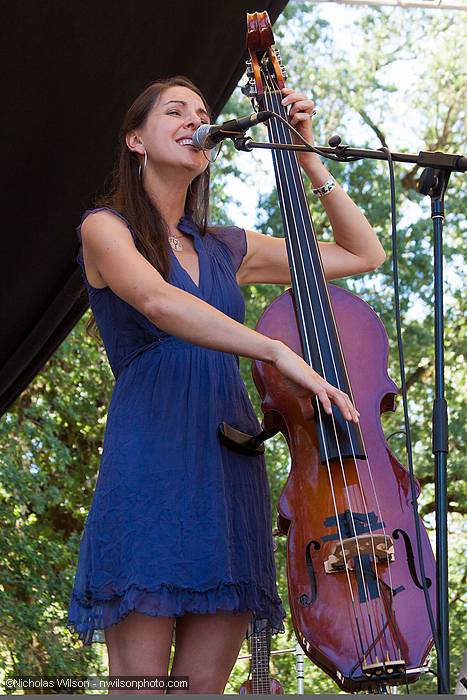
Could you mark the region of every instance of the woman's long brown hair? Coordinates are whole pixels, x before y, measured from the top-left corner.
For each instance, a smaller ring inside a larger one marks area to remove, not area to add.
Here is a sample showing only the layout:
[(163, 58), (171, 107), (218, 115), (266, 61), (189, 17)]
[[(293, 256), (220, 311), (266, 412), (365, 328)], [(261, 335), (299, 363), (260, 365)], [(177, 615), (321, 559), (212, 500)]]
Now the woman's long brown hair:
[[(167, 281), (170, 273), (170, 261), (168, 245), (168, 229), (165, 220), (144, 189), (139, 174), (139, 164), (138, 156), (128, 148), (125, 138), (128, 132), (143, 127), (152, 108), (164, 91), (169, 88), (179, 86), (188, 88), (200, 96), (208, 112), (206, 101), (200, 90), (187, 78), (182, 75), (150, 83), (128, 109), (118, 135), (118, 153), (115, 167), (111, 175), (109, 191), (98, 197), (93, 207), (110, 207), (120, 212), (127, 219), (135, 234), (135, 244), (140, 253), (151, 263)], [(209, 180), (210, 176), (209, 167), (192, 181), (187, 194), (186, 207), (192, 210), (192, 215), (203, 236), (206, 232), (209, 203)], [(86, 324), (86, 331), (94, 337), (99, 338), (96, 322), (92, 313)]]

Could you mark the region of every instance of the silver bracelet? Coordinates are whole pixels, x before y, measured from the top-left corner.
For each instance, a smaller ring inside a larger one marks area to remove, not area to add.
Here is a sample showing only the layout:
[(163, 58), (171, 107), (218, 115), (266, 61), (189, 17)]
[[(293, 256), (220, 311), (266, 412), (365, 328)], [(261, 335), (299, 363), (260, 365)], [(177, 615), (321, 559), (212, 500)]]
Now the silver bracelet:
[(320, 187), (312, 189), (313, 194), (319, 197), (323, 197), (334, 189), (337, 183), (332, 174), (327, 181)]

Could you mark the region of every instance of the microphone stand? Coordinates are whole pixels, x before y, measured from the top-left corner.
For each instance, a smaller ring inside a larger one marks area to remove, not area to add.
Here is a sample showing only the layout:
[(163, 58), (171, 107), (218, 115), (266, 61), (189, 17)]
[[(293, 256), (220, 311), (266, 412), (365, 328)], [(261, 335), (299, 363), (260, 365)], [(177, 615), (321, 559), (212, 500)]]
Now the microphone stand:
[[(444, 391), (444, 326), (443, 303), (443, 245), (444, 197), (451, 172), (467, 172), (467, 156), (421, 151), (417, 154), (391, 153), (392, 161), (412, 163), (424, 168), (419, 179), (419, 193), (431, 197), (431, 217), (433, 221), (434, 297), (435, 396), (432, 417), (432, 451), (434, 455), (435, 479), (437, 600), (438, 666), (437, 682), (439, 694), (449, 694), (449, 600), (448, 575), (447, 484), (448, 422), (447, 402)], [(333, 136), (329, 141), (330, 147), (314, 147), (303, 145), (257, 142), (244, 135), (233, 139), (237, 150), (250, 151), (255, 148), (315, 152), (323, 156), (342, 162), (364, 159), (388, 160), (386, 153), (380, 150), (362, 149), (341, 145), (341, 137)]]
[[(277, 150), (306, 151), (317, 153), (324, 156), (329, 156), (334, 160), (345, 162), (366, 158), (380, 160), (387, 160), (386, 154), (380, 150), (354, 148), (340, 143), (340, 137), (335, 136), (330, 139), (330, 143), (337, 144), (330, 147), (309, 147), (304, 145), (286, 144), (278, 144), (266, 142), (257, 142), (244, 135), (233, 139), (236, 150), (250, 151), (256, 148), (263, 148)], [(424, 168), (428, 167), (444, 169), (451, 171), (467, 172), (467, 156), (448, 154), (441, 152), (429, 152), (421, 151), (417, 154), (391, 152), (392, 160), (400, 162), (412, 163)]]

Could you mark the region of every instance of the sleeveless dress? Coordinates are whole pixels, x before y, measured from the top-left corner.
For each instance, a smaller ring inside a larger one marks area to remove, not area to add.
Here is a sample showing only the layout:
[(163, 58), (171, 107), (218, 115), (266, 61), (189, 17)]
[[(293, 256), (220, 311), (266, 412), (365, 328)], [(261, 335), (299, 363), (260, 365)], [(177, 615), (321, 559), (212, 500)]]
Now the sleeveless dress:
[[(108, 412), (103, 449), (94, 495), (81, 540), (77, 568), (69, 607), (67, 628), (85, 645), (105, 641), (103, 631), (133, 611), (155, 616), (180, 616), (187, 612), (203, 614), (219, 611), (252, 612), (252, 622), (246, 635), (266, 629), (274, 633), (283, 632), (285, 613), (277, 591), (272, 536), (271, 500), (264, 457), (239, 455), (222, 445), (217, 436), (217, 426), (222, 420), (243, 431), (255, 434), (261, 429), (239, 371), (238, 356), (193, 345), (164, 332), (108, 288), (93, 288), (86, 279), (81, 247), (77, 258), (115, 380)], [(171, 249), (170, 283), (206, 301), (239, 322), (244, 322), (244, 300), (235, 275), (246, 251), (246, 233), (238, 227), (216, 228), (203, 237), (189, 214), (179, 219), (178, 230), (193, 237), (199, 263), (199, 287), (184, 269)], [(81, 244), (81, 224), (90, 213), (105, 207), (85, 211), (77, 232)], [(126, 224), (134, 237), (133, 230), (121, 213), (109, 210)]]

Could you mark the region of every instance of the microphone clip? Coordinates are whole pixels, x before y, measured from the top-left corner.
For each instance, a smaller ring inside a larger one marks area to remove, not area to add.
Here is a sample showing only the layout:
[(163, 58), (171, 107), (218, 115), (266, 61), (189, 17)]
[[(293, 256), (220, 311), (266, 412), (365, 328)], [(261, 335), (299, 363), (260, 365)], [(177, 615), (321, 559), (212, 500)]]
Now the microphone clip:
[(251, 137), (247, 137), (243, 134), (244, 135), (233, 138), (235, 149), (239, 151), (250, 152), (254, 149), (252, 147), (250, 144), (252, 141)]

